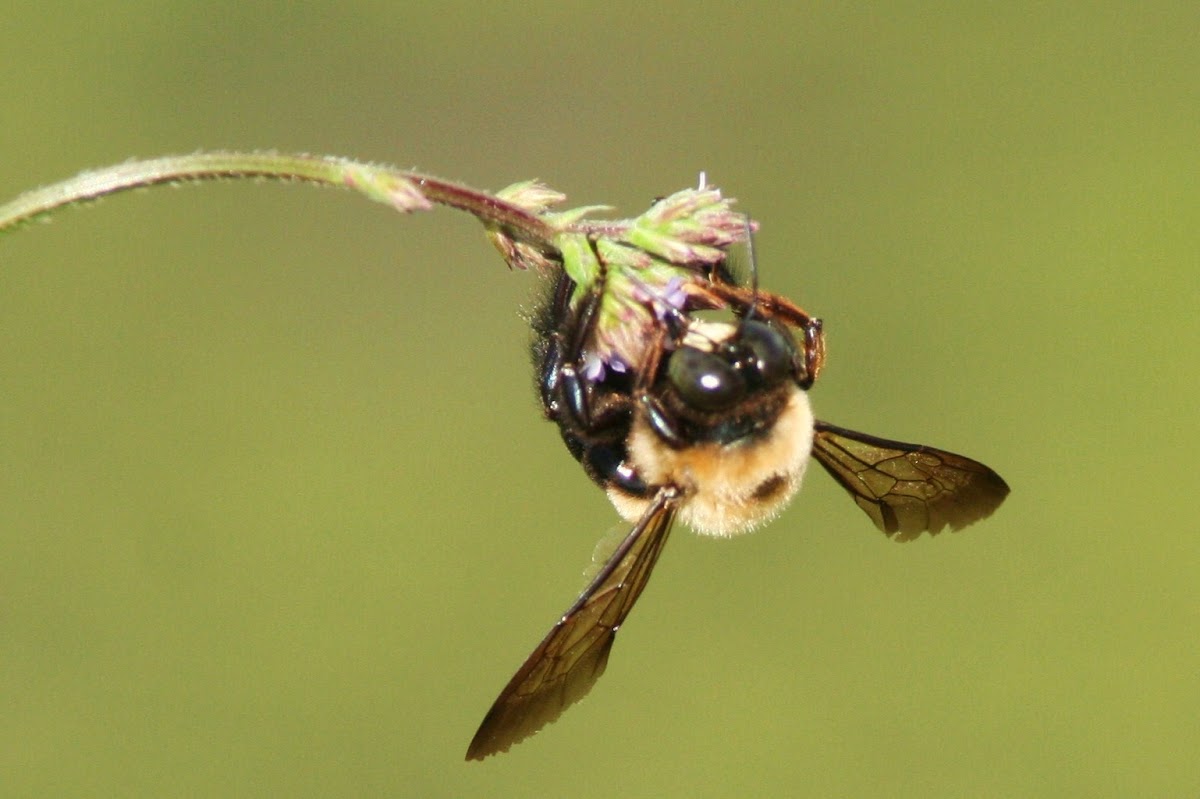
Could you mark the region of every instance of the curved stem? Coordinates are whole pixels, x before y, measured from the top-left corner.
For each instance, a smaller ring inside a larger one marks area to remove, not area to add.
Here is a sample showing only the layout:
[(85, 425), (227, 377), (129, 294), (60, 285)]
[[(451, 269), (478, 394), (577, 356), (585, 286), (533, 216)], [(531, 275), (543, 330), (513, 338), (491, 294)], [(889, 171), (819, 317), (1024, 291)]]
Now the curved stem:
[(728, 246), (746, 240), (755, 226), (713, 187), (703, 184), (662, 197), (636, 218), (610, 221), (584, 220), (588, 213), (609, 210), (607, 206), (584, 206), (557, 212), (549, 211), (566, 197), (537, 181), (521, 181), (493, 194), (421, 174), (342, 158), (272, 153), (213, 152), (129, 162), (89, 172), (22, 195), (0, 207), (0, 234), (65, 207), (94, 200), (131, 189), (196, 181), (246, 178), (304, 182), (351, 189), (402, 212), (430, 209), (435, 202), (469, 212), (484, 224), (488, 236), (511, 269), (562, 270), (576, 286), (572, 304), (598, 286), (599, 307), (591, 351), (604, 364), (642, 364), (648, 342), (660, 332), (664, 309), (681, 310), (688, 294), (685, 286), (705, 286), (710, 282), (713, 267), (725, 261)]
[(538, 215), (494, 195), (426, 175), (336, 157), (263, 153), (212, 152), (128, 162), (84, 173), (70, 179), (26, 193), (0, 207), (0, 234), (67, 206), (95, 200), (127, 190), (165, 184), (224, 179), (249, 178), (309, 182), (321, 185), (349, 188), (403, 212), (428, 209), (434, 202), (470, 212), (487, 225), (501, 227), (522, 240), (550, 244), (557, 231)]

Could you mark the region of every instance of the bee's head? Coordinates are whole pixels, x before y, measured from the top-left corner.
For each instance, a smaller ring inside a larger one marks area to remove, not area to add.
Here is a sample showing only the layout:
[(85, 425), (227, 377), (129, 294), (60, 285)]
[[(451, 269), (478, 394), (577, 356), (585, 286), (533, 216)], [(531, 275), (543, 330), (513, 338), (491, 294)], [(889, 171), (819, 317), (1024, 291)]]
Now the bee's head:
[[(766, 320), (745, 318), (734, 322), (692, 321), (686, 334), (665, 357), (654, 391), (643, 397), (626, 442), (630, 463), (648, 485), (676, 485), (685, 497), (680, 518), (701, 533), (724, 536), (746, 531), (776, 514), (798, 489), (811, 449), (814, 423), (808, 398), (798, 379), (802, 368), (795, 343), (788, 329)], [(634, 501), (610, 488), (610, 497), (627, 519), (646, 503)]]
[(754, 396), (774, 389), (797, 376), (799, 359), (795, 342), (787, 331), (765, 321), (745, 318), (736, 324), (697, 322), (667, 359), (666, 376), (673, 393), (689, 408), (702, 413), (719, 413), (730, 410)]

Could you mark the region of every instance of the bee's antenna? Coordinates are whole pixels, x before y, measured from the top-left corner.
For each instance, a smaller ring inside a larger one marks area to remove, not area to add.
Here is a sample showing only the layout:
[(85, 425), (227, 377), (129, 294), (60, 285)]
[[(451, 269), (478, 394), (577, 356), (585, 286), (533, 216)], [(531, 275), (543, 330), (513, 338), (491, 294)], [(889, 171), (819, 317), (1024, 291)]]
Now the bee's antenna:
[(756, 311), (759, 291), (757, 263), (754, 245), (754, 235), (753, 224), (749, 215), (745, 215), (744, 219), (747, 255), (749, 260), (752, 298), (750, 305), (742, 319), (753, 317)]

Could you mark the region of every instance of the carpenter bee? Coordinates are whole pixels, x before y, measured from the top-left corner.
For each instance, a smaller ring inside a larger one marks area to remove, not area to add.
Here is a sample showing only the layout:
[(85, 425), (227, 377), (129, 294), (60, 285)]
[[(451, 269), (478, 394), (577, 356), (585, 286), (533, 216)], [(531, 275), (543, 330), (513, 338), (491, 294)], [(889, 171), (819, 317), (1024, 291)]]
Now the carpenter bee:
[[(811, 455), (827, 470), (884, 533), (900, 541), (965, 526), (990, 515), (1010, 492), (995, 471), (974, 460), (927, 446), (882, 439), (815, 420), (806, 393), (821, 371), (825, 353), (822, 323), (785, 298), (739, 285), (723, 264), (708, 268), (703, 277), (658, 293), (644, 291), (641, 301), (654, 305), (657, 323), (637, 330), (633, 357), (595, 364), (596, 327), (604, 302), (629, 300), (606, 287), (604, 275), (583, 292), (565, 273), (558, 277), (549, 300), (535, 321), (534, 357), (545, 416), (557, 424), (567, 447), (632, 528), (601, 569), (505, 686), (481, 724), (467, 751), (467, 759), (484, 759), (532, 735), (585, 695), (603, 672), (616, 633), (642, 591), (677, 517), (702, 535), (733, 536), (771, 520), (797, 492)], [(715, 321), (696, 314), (700, 311), (725, 311), (729, 321)]]

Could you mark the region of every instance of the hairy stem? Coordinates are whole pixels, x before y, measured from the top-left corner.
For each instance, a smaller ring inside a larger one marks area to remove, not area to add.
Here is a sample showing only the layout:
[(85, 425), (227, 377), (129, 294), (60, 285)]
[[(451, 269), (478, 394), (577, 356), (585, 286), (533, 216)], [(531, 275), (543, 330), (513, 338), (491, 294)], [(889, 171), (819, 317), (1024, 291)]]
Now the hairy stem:
[(435, 202), (472, 213), (486, 225), (501, 228), (517, 239), (550, 245), (558, 231), (535, 213), (491, 194), (421, 174), (334, 157), (269, 153), (212, 152), (128, 162), (84, 173), (67, 180), (25, 193), (0, 207), (0, 234), (68, 206), (95, 200), (130, 189), (207, 180), (250, 178), (305, 182), (352, 189), (376, 201), (385, 203), (403, 212), (428, 209)]

